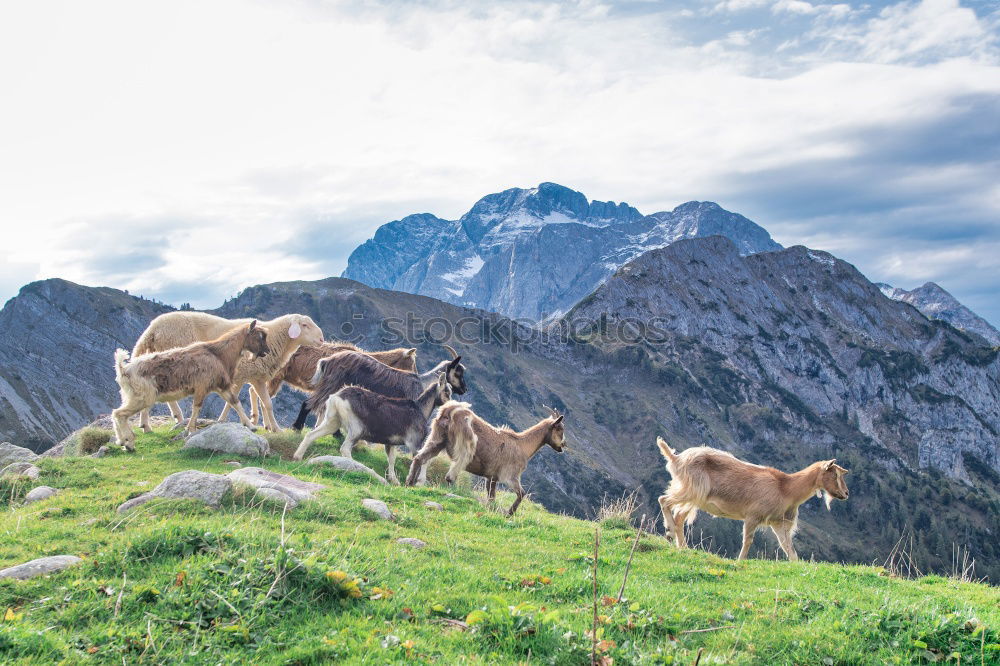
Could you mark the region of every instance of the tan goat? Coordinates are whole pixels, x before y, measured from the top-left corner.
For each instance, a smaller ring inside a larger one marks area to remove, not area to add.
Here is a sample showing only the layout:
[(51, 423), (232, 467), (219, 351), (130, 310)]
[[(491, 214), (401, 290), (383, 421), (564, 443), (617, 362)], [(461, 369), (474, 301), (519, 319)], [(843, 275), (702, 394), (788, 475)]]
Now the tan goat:
[[(280, 429), (274, 417), (268, 387), (268, 383), (287, 363), (292, 354), (302, 345), (316, 345), (323, 341), (322, 331), (309, 316), (298, 314), (289, 314), (264, 323), (270, 332), (268, 342), (271, 353), (267, 357), (245, 358), (238, 365), (234, 379), (237, 385), (237, 391), (245, 384), (249, 384), (254, 388), (263, 407), (262, 412), (264, 425), (269, 431), (276, 432)], [(227, 403), (219, 417), (220, 422), (225, 421), (231, 406)]]
[(507, 514), (512, 516), (525, 496), (520, 479), (529, 461), (543, 446), (548, 445), (560, 453), (566, 448), (563, 416), (552, 410), (552, 415), (523, 431), (517, 432), (506, 426), (494, 427), (474, 413), (468, 403), (449, 401), (440, 410), (431, 425), (431, 430), (421, 450), (413, 460), (407, 478), (407, 486), (425, 479), (424, 464), (444, 450), (452, 461), (445, 480), (453, 484), (462, 470), (487, 478), (488, 500), (494, 501), (498, 481), (507, 484), (517, 495)]
[[(340, 351), (348, 350), (362, 352), (391, 367), (408, 372), (416, 372), (416, 348), (400, 348), (384, 351), (367, 352), (348, 342), (331, 341), (313, 345), (304, 345), (294, 352), (284, 367), (280, 369), (268, 384), (268, 391), (272, 398), (280, 391), (284, 382), (294, 388), (307, 393), (312, 391), (311, 380), (315, 374), (318, 361)], [(256, 425), (258, 421), (258, 394), (251, 386), (250, 393), (250, 402), (251, 406), (250, 419)]]
[(192, 414), (187, 427), (188, 434), (194, 432), (203, 401), (210, 392), (218, 392), (228, 403), (235, 406), (243, 424), (249, 426), (249, 421), (238, 399), (238, 384), (234, 390), (234, 375), (245, 351), (257, 358), (269, 355), (267, 331), (252, 320), (248, 325), (240, 327), (211, 342), (198, 342), (184, 347), (139, 356), (128, 362), (129, 352), (119, 348), (115, 354), (116, 380), (120, 387), (122, 405), (112, 412), (115, 433), (118, 444), (129, 450), (134, 450), (134, 434), (126, 422), (132, 415), (160, 401), (175, 401), (193, 395)]
[(789, 560), (798, 560), (791, 541), (797, 528), (798, 507), (814, 495), (823, 495), (829, 510), (831, 498), (847, 500), (849, 492), (843, 477), (849, 472), (832, 460), (815, 462), (801, 471), (789, 474), (776, 469), (743, 462), (727, 452), (708, 447), (694, 447), (677, 454), (659, 436), (656, 443), (667, 462), (666, 467), (672, 478), (665, 494), (658, 498), (667, 532), (673, 535), (679, 548), (687, 547), (683, 525), (693, 523), (699, 509), (718, 517), (743, 520), (743, 543), (738, 559), (746, 558), (757, 527), (770, 526)]
[[(203, 312), (191, 311), (175, 311), (160, 315), (151, 322), (137, 340), (132, 353), (132, 358), (145, 354), (179, 348), (196, 342), (211, 341), (239, 327), (250, 324), (250, 319), (227, 319)], [(288, 315), (284, 317), (301, 317), (298, 330), (302, 335), (301, 344), (312, 344), (322, 341), (322, 333), (309, 317), (301, 315)], [(264, 322), (260, 325), (277, 334), (281, 323), (290, 332), (294, 332), (290, 324), (282, 317), (268, 322)], [(168, 401), (170, 410), (178, 425), (184, 424), (184, 416), (177, 401)], [(143, 410), (140, 418), (143, 429), (147, 432), (151, 431), (148, 408)], [(269, 366), (276, 361), (273, 357), (267, 364)]]

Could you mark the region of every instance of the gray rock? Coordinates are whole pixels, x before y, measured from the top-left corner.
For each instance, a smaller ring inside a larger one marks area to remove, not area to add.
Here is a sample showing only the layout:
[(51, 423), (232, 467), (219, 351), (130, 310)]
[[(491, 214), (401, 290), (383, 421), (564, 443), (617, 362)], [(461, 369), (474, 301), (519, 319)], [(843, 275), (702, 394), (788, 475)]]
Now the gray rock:
[(29, 462), (17, 462), (4, 467), (0, 473), (0, 478), (21, 478), (35, 480), (39, 478), (41, 471), (38, 467)]
[(156, 498), (177, 499), (193, 499), (201, 501), (214, 509), (219, 508), (222, 499), (232, 486), (232, 481), (225, 476), (207, 473), (195, 470), (189, 470), (173, 474), (167, 477), (153, 490), (127, 501), (118, 507), (118, 513), (123, 513), (137, 506)]
[(27, 493), (24, 499), (24, 504), (29, 504), (47, 499), (55, 496), (58, 492), (57, 490), (48, 486), (40, 486), (33, 489)]
[(267, 456), (270, 452), (269, 444), (266, 439), (252, 432), (240, 423), (216, 423), (189, 437), (182, 448), (187, 449), (198, 449), (231, 455), (258, 457)]
[(82, 562), (81, 558), (70, 555), (58, 555), (36, 559), (29, 562), (0, 570), (0, 579), (9, 578), (20, 580), (26, 580), (38, 576), (57, 572)]
[(369, 498), (365, 498), (361, 503), (363, 508), (377, 515), (380, 519), (389, 520), (395, 520), (395, 517), (384, 501)]
[(422, 504), (426, 507), (436, 511), (443, 511), (444, 507), (439, 503), (431, 501), (427, 501)]
[(314, 500), (314, 493), (325, 488), (325, 485), (301, 480), (291, 476), (285, 475), (254, 467), (245, 467), (233, 471), (225, 476), (234, 483), (246, 485), (256, 488), (267, 488), (276, 490), (283, 493), (298, 502)]
[(404, 545), (411, 547), (415, 549), (422, 549), (426, 547), (427, 543), (417, 538), (407, 537), (405, 538), (400, 538), (395, 541), (399, 544)]
[(228, 466), (237, 467), (242, 467), (243, 465), (241, 462), (237, 461), (226, 461), (222, 463)]
[(260, 498), (285, 504), (290, 509), (297, 507), (299, 503), (294, 497), (278, 489), (265, 487), (256, 488), (255, 496)]
[(8, 442), (4, 442), (0, 444), (0, 469), (4, 468), (13, 463), (18, 462), (32, 462), (38, 459), (38, 455), (29, 449), (12, 444)]
[(340, 456), (326, 455), (312, 458), (307, 461), (309, 465), (325, 464), (346, 472), (361, 472), (369, 475), (383, 485), (387, 485), (387, 480), (367, 466), (350, 458)]
[(447, 493), (444, 497), (451, 499), (468, 499), (464, 497), (463, 496), (452, 493)]
[(97, 458), (101, 458), (105, 457), (110, 454), (111, 450), (109, 446), (105, 445), (100, 447), (97, 451), (93, 453), (90, 457)]

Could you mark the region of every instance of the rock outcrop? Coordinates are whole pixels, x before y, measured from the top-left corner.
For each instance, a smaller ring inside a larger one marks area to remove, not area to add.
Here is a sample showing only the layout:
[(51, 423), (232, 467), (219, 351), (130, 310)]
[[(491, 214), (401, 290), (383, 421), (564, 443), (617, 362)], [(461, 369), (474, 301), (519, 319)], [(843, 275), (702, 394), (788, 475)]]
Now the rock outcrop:
[(83, 561), (80, 557), (69, 555), (57, 555), (35, 559), (29, 562), (0, 570), (0, 579), (9, 578), (19, 580), (25, 580), (39, 576), (54, 573), (79, 564)]
[(216, 509), (220, 508), (222, 500), (232, 486), (232, 481), (225, 476), (208, 473), (196, 470), (189, 470), (169, 475), (153, 490), (127, 501), (118, 507), (118, 513), (123, 513), (135, 507), (157, 498), (172, 499), (191, 499), (203, 502), (211, 508)]
[(241, 424), (231, 423), (217, 423), (197, 432), (186, 440), (183, 449), (196, 449), (223, 454), (253, 457), (267, 456), (270, 452), (268, 441), (263, 437), (253, 432)]

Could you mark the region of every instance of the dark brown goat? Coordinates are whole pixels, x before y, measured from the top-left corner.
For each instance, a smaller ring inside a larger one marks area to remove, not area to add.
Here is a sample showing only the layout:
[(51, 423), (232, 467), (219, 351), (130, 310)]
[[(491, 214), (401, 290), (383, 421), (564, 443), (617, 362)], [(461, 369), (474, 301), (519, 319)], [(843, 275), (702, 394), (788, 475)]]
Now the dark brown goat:
[[(318, 363), (321, 359), (342, 351), (355, 351), (364, 353), (389, 366), (407, 372), (416, 372), (416, 348), (398, 348), (390, 350), (369, 352), (361, 349), (350, 343), (337, 341), (331, 341), (313, 345), (303, 345), (292, 355), (284, 367), (268, 382), (268, 391), (272, 399), (286, 383), (294, 388), (307, 393), (312, 391), (311, 381), (315, 374)], [(251, 406), (250, 419), (255, 425), (258, 420), (258, 398), (256, 392), (251, 385), (250, 394), (250, 402)]]
[(357, 386), (349, 386), (341, 389), (327, 399), (323, 419), (303, 440), (294, 455), (294, 460), (301, 460), (312, 443), (320, 437), (343, 430), (344, 436), (340, 455), (350, 458), (354, 445), (361, 439), (384, 444), (388, 462), (387, 477), (392, 483), (399, 484), (395, 471), (395, 459), (397, 447), (404, 445), (415, 455), (426, 435), (428, 421), (434, 409), (450, 400), (452, 392), (444, 373), (440, 373), (437, 382), (429, 386), (414, 400), (403, 398), (389, 398)]
[[(401, 371), (390, 367), (361, 352), (349, 351), (338, 352), (320, 361), (313, 379), (314, 392), (304, 403), (293, 426), (294, 430), (301, 430), (309, 413), (322, 410), (328, 397), (346, 386), (357, 385), (387, 397), (414, 399), (429, 385), (436, 381), (438, 374), (443, 372), (454, 393), (461, 395), (467, 390), (464, 378), (465, 369), (461, 362), (461, 357), (451, 350), (455, 358), (450, 361), (443, 361), (430, 371), (420, 374)], [(322, 421), (322, 417), (318, 412), (317, 419)]]

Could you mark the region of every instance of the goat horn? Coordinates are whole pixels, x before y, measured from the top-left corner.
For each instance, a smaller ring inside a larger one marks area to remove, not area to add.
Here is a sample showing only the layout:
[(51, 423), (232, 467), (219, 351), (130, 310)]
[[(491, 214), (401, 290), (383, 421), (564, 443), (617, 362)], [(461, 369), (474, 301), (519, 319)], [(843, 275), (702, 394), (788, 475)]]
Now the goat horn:
[(449, 345), (445, 344), (440, 345), (445, 348), (448, 352), (449, 351), (452, 356), (452, 361), (460, 356), (454, 348)]

